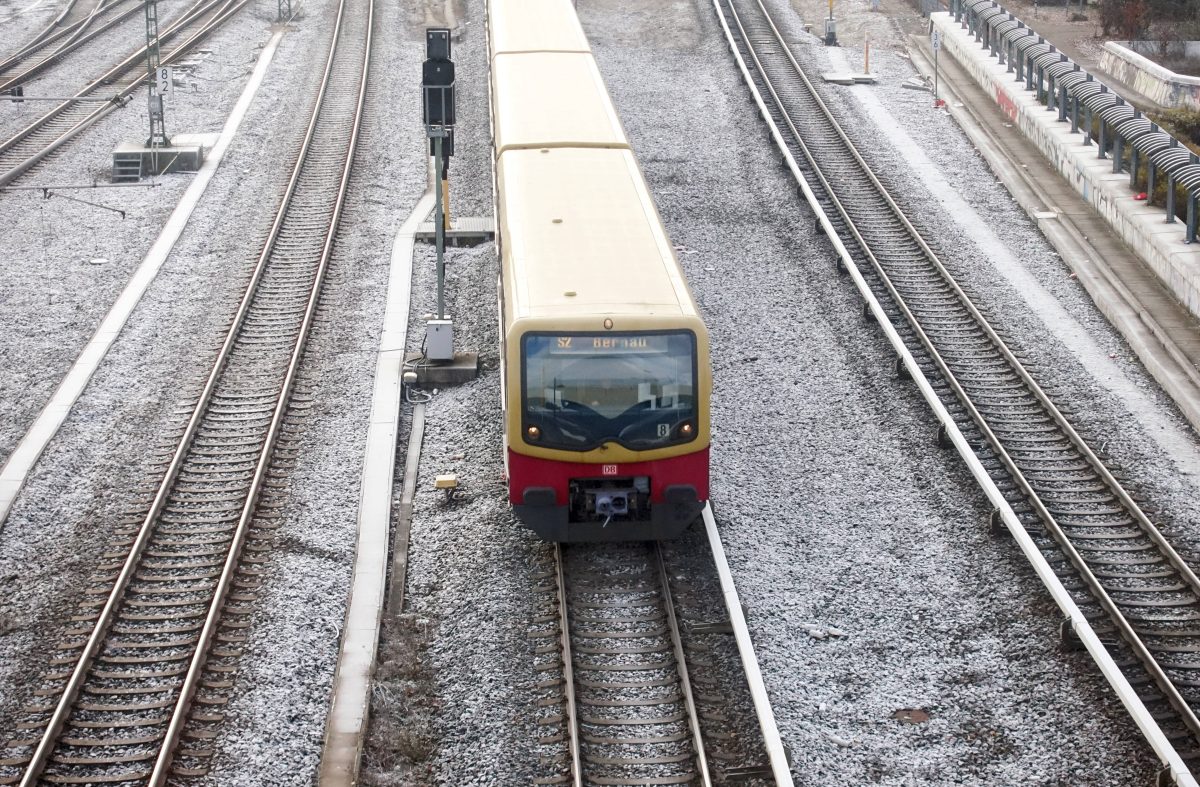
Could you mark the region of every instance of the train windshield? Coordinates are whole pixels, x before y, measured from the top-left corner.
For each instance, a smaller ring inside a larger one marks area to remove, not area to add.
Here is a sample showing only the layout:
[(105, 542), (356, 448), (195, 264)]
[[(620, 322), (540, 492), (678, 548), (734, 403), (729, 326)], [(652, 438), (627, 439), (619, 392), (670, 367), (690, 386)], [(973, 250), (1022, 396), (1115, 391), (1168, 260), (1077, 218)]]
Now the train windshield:
[(523, 339), (523, 429), (526, 443), (567, 450), (587, 450), (612, 441), (634, 450), (644, 450), (691, 441), (696, 435), (696, 339), (690, 331), (654, 333), (552, 334), (527, 334)]

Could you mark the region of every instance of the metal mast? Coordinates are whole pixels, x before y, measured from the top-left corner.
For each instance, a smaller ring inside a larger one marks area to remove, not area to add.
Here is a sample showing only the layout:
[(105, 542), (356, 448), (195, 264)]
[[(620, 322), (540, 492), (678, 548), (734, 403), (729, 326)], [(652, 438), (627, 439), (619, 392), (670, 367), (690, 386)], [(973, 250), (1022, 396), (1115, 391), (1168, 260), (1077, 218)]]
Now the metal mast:
[(165, 131), (163, 97), (158, 90), (158, 73), (160, 66), (160, 44), (158, 31), (157, 0), (146, 0), (145, 5), (147, 50), (148, 79), (147, 83), (150, 125), (150, 133), (146, 146), (151, 148), (160, 147), (169, 147), (171, 143)]

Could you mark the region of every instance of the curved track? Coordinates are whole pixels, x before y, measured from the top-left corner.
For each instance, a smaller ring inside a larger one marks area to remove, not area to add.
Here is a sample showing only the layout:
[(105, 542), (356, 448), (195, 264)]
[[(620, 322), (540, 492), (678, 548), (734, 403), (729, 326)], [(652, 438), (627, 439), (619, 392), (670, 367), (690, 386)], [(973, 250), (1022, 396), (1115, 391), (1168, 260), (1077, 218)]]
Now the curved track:
[[(130, 95), (146, 82), (146, 50), (142, 47), (81, 90), (70, 100), (64, 101), (7, 140), (0, 142), (0, 187), (9, 185), (91, 125), (125, 103)], [(248, 4), (250, 0), (199, 0), (196, 4), (160, 32), (161, 65), (170, 65)], [(108, 98), (108, 102), (84, 101), (78, 99)]]
[(260, 506), (288, 452), (284, 416), (293, 401), (293, 386), (317, 305), (343, 207), (359, 132), (370, 58), (373, 6), (366, 0), (353, 9), (343, 0), (322, 84), (295, 169), (237, 315), (148, 510), (126, 531), (128, 552), (106, 555), (112, 563), (98, 567), (75, 629), (66, 634), (34, 703), (0, 766), (0, 783), (106, 783), (162, 785), (169, 777), (204, 773), (242, 643), (275, 522), (272, 505)]
[[(89, 7), (79, 8), (79, 0), (72, 0), (60, 15), (31, 41), (14, 53), (0, 61), (0, 92), (6, 92), (46, 70), (59, 59), (142, 10), (143, 5), (126, 0), (102, 0)], [(101, 22), (107, 16), (109, 21)]]
[(786, 145), (839, 236), (927, 375), (939, 386), (941, 396), (1022, 519), (1023, 525), (1036, 537), (1095, 629), (1116, 637), (1111, 648), (1176, 750), (1195, 768), (1200, 729), (1194, 710), (1200, 701), (1200, 581), (1032, 377), (939, 259), (938, 250), (920, 234), (850, 141), (763, 8), (756, 0), (716, 0), (715, 4)]
[(33, 36), (27, 43), (12, 54), (0, 60), (0, 74), (10, 70), (12, 63), (63, 35), (66, 31), (71, 30), (84, 23), (105, 5), (105, 0), (96, 0), (95, 5), (81, 7), (80, 0), (68, 0), (67, 4), (47, 26)]

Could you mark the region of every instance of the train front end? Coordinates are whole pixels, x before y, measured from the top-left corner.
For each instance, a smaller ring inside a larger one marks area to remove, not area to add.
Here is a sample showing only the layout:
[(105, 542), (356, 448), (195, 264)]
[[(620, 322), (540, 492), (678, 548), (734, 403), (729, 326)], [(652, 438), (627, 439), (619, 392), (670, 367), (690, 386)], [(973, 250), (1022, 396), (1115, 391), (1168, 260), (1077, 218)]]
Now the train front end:
[(709, 394), (711, 386), (707, 334), (698, 317), (666, 319), (616, 316), (573, 320), (521, 320), (511, 325), (507, 339), (508, 377), (506, 425), (510, 499), (518, 517), (541, 537), (555, 542), (673, 539), (698, 517), (709, 493)]

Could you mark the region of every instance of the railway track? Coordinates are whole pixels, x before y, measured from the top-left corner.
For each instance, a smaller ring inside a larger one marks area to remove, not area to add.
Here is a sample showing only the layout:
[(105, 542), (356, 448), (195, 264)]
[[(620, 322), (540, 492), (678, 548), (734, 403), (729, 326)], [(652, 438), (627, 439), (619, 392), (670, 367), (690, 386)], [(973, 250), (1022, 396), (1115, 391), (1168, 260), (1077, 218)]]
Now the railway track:
[[(729, 701), (728, 666), (737, 663), (728, 620), (700, 625), (682, 615), (722, 616), (720, 589), (714, 574), (708, 587), (694, 588), (695, 577), (682, 587), (667, 566), (673, 549), (690, 555), (702, 552), (702, 539), (694, 533), (670, 548), (655, 542), (555, 546), (551, 567), (546, 573), (547, 613), (534, 637), (544, 642), (538, 650), (553, 656), (541, 669), (552, 675), (539, 685), (550, 692), (539, 703), (553, 712), (539, 722), (556, 730), (539, 741), (553, 749), (543, 760), (554, 768), (554, 775), (538, 780), (538, 784), (609, 785), (713, 785), (734, 777), (747, 784), (773, 784), (761, 738), (738, 720), (752, 718), (747, 693), (736, 712)], [(717, 651), (729, 650), (723, 662)]]
[[(146, 47), (141, 47), (83, 88), (71, 98), (57, 105), (8, 139), (0, 143), (0, 187), (9, 185), (94, 123), (125, 104), (133, 92), (146, 83)], [(173, 64), (192, 48), (248, 4), (250, 0), (199, 0), (178, 18), (160, 31), (160, 63), (165, 66)], [(96, 98), (109, 100), (96, 103)]]
[(976, 452), (1093, 627), (1113, 642), (1108, 646), (1148, 710), (1193, 773), (1196, 769), (1200, 726), (1194, 711), (1200, 699), (1200, 582), (1102, 460), (1078, 434), (949, 272), (934, 244), (922, 236), (853, 145), (809, 78), (761, 4), (755, 0), (715, 0), (714, 4), (784, 146), (858, 268)]
[(78, 0), (72, 0), (53, 22), (17, 51), (0, 61), (0, 92), (5, 93), (46, 70), (62, 57), (77, 49), (142, 10), (143, 6), (130, 0), (100, 0), (92, 5), (83, 4)]
[(12, 62), (60, 35), (84, 21), (105, 4), (106, 0), (95, 0), (94, 5), (89, 5), (78, 0), (70, 0), (47, 26), (34, 35), (27, 43), (11, 55), (0, 59), (0, 74), (9, 70)]
[(342, 0), (326, 68), (300, 153), (277, 215), (230, 329), (150, 504), (126, 530), (121, 551), (105, 555), (108, 564), (97, 567), (72, 629), (62, 634), (50, 666), (0, 760), (0, 784), (164, 784), (167, 778), (204, 773), (240, 655), (276, 519), (270, 493), (288, 462), (285, 416), (293, 402), (293, 387), (332, 252), (358, 138), (370, 60), (373, 3)]

